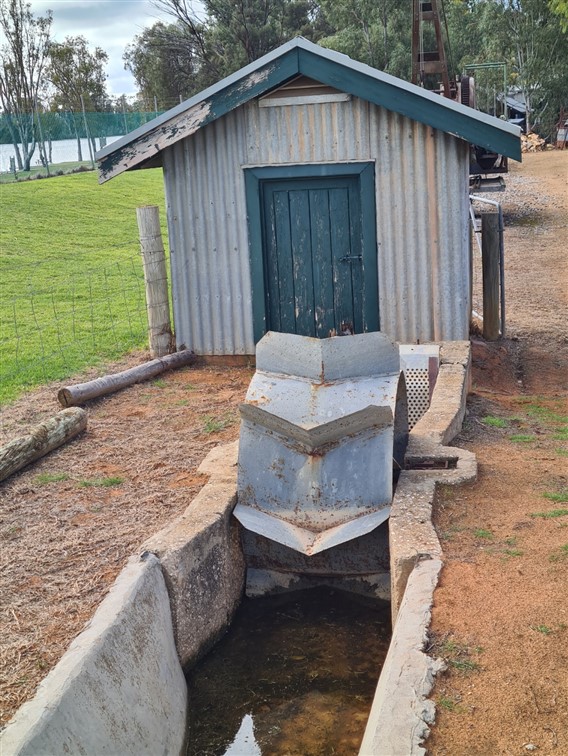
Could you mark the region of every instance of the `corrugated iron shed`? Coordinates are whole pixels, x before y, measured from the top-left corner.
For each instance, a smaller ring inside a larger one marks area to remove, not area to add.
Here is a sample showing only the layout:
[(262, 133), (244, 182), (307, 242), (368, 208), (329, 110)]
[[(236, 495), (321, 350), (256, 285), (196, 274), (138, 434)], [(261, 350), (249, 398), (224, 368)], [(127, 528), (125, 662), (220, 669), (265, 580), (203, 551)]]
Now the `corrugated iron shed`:
[[(324, 202), (325, 248), (345, 244), (345, 225), (355, 247), (361, 241), (362, 249), (332, 253), (333, 287), (342, 287), (344, 276), (352, 275), (352, 297), (362, 299), (363, 325), (355, 331), (380, 329), (399, 342), (464, 339), (468, 335), (470, 308), (469, 207), (468, 192), (469, 140), (520, 160), (520, 129), (407, 83), (298, 38), (102, 150), (98, 155), (102, 182), (126, 170), (161, 165), (164, 170), (171, 261), (174, 316), (177, 343), (205, 355), (250, 355), (266, 330), (287, 330), (286, 319), (303, 318), (302, 307), (315, 309), (315, 333), (304, 332), (296, 323), (289, 330), (307, 335), (329, 335), (319, 266), (322, 261), (317, 239), (323, 216), (310, 210)], [(283, 221), (288, 232), (303, 231), (291, 245), (303, 249), (310, 234), (312, 261), (304, 271), (302, 259), (293, 258), (294, 273), (285, 273), (267, 258), (267, 246)], [(289, 292), (291, 274), (302, 287), (306, 280), (313, 290), (312, 302)], [(331, 207), (335, 196), (343, 196), (338, 209), (348, 208), (342, 221)], [(306, 99), (296, 96), (302, 85), (311, 93)], [(285, 198), (285, 210), (277, 210), (279, 198)]]

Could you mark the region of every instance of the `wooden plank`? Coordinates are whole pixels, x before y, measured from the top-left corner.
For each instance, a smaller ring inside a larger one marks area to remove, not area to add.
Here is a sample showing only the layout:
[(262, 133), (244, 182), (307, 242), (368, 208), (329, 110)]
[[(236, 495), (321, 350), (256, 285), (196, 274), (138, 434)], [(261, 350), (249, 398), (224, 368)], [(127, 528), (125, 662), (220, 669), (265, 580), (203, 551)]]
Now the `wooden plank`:
[(360, 194), (358, 182), (352, 181), (348, 191), (351, 255), (355, 257), (360, 256), (360, 260), (350, 263), (351, 273), (351, 284), (353, 303), (353, 324), (355, 333), (363, 333), (365, 329), (363, 314), (363, 270), (362, 225)]
[(279, 284), (278, 252), (276, 234), (276, 222), (274, 202), (275, 193), (266, 188), (263, 192), (264, 216), (264, 241), (266, 276), (266, 308), (269, 330), (281, 331)]
[(482, 214), (482, 269), (483, 291), (483, 337), (489, 341), (499, 340), (499, 235), (499, 213), (489, 212)]
[(380, 331), (378, 284), (378, 254), (375, 180), (374, 164), (370, 163), (365, 165), (358, 177), (359, 185), (359, 199), (361, 204), (363, 271), (363, 309), (364, 331)]
[(298, 65), (296, 50), (287, 50), (278, 60), (269, 62), (255, 70), (241, 77), (232, 76), (209, 90), (191, 99), (183, 107), (178, 106), (172, 110), (169, 119), (167, 114), (156, 119), (156, 126), (150, 130), (146, 125), (132, 132), (132, 137), (127, 143), (98, 159), (99, 167), (99, 182), (103, 183), (111, 178), (148, 160), (167, 147), (193, 134), (202, 127), (257, 96), (268, 91), (297, 73)]
[(316, 335), (319, 339), (328, 337), (331, 330), (338, 328), (335, 320), (334, 301), (333, 269), (331, 251), (331, 239), (329, 197), (329, 191), (325, 189), (313, 189), (309, 191), (312, 259), (315, 309), (315, 325)]
[(306, 336), (315, 336), (314, 288), (312, 267), (309, 198), (309, 190), (304, 189), (300, 190), (290, 190), (289, 195), (291, 242), (293, 267), (296, 333)]
[(275, 295), (279, 298), (280, 326), (278, 330), (288, 333), (296, 333), (294, 277), (290, 220), (289, 196), (287, 190), (278, 190), (273, 193), (274, 201), (277, 252), (278, 256), (279, 278), (275, 283), (276, 288)]
[(330, 215), (332, 222), (331, 242), (334, 273), (333, 277), (334, 285), (334, 305), (338, 334), (342, 329), (342, 323), (353, 323), (353, 299), (351, 277), (351, 263), (342, 259), (351, 255), (351, 245), (350, 241), (348, 191), (346, 187), (330, 188)]
[(253, 325), (254, 340), (256, 344), (267, 331), (266, 300), (263, 247), (263, 207), (261, 201), (261, 181), (256, 171), (249, 169), (244, 169), (249, 244), (249, 251), (251, 278)]

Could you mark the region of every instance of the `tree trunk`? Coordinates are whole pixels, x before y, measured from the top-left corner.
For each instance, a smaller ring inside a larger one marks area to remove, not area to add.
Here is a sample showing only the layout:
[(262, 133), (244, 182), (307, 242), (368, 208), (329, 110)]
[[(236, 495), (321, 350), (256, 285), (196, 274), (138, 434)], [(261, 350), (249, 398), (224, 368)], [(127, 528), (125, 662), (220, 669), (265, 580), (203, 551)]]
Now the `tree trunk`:
[(16, 141), (13, 144), (17, 166), (19, 171), (23, 171), (23, 166), (19, 145)]
[(106, 376), (85, 383), (63, 388), (58, 392), (58, 402), (65, 407), (82, 404), (92, 399), (113, 393), (121, 389), (156, 376), (168, 370), (191, 364), (195, 359), (194, 353), (189, 350), (184, 350), (143, 364), (119, 373)]
[(16, 160), (18, 170), (21, 171), (23, 168), (23, 166), (19, 143), (18, 135), (12, 119), (11, 113), (6, 113), (6, 123), (10, 132)]
[(31, 142), (31, 146), (26, 142), (22, 142), (23, 160), (23, 171), (29, 171), (32, 158), (34, 154), (36, 146), (35, 140)]
[(29, 434), (14, 440), (0, 449), (0, 481), (4, 480), (18, 470), (64, 444), (82, 432), (87, 427), (87, 414), (85, 410), (78, 408), (61, 410), (56, 416), (32, 428)]

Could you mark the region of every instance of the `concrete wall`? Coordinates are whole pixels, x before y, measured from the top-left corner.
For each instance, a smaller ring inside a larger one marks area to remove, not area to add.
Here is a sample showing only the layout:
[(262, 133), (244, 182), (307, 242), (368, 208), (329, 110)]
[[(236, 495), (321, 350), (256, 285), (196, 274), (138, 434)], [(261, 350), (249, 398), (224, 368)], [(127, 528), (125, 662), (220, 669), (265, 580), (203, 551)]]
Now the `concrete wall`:
[(245, 565), (239, 539), (238, 524), (231, 515), (236, 502), (236, 483), (238, 442), (213, 449), (199, 468), (199, 472), (211, 475), (210, 481), (199, 493), (181, 517), (176, 519), (160, 532), (144, 543), (143, 548), (159, 557), (170, 597), (175, 638), (178, 654), (184, 668), (203, 656), (228, 627), (239, 604), (244, 589)]
[[(185, 736), (187, 692), (180, 661), (188, 665), (204, 654), (228, 626), (242, 595), (245, 567), (231, 513), (235, 502), (237, 443), (213, 450), (198, 470), (212, 477), (183, 515), (145, 543), (142, 555), (131, 559), (85, 629), (41, 685), (35, 698), (23, 706), (1, 736), (0, 751), (3, 756), (50, 754), (181, 754)], [(435, 710), (427, 698), (438, 665), (423, 652), (435, 586), (441, 567), (442, 551), (430, 518), (437, 484), (455, 484), (476, 478), (475, 455), (447, 444), (459, 430), (464, 415), (470, 363), (468, 342), (442, 344), (440, 370), (430, 408), (412, 431), (406, 458), (454, 459), (456, 468), (444, 470), (409, 470), (402, 473), (392, 505), (390, 524), (391, 573), (394, 622), (392, 644), (379, 682), (361, 752), (362, 756), (412, 756), (426, 753), (420, 743), (427, 735)]]
[(1, 756), (28, 756), (70, 754), (134, 756), (183, 753), (186, 735), (187, 689), (182, 667), (203, 655), (227, 628), (240, 601), (244, 582), (245, 569), (235, 524), (230, 517), (236, 496), (236, 443), (213, 450), (198, 469), (212, 478), (191, 503), (185, 513), (144, 544), (141, 555), (131, 558), (83, 632), (73, 642), (66, 654), (41, 684), (34, 699), (22, 706), (0, 737)]
[(0, 737), (0, 751), (3, 755), (37, 756), (41, 754), (176, 754), (181, 753), (184, 744), (187, 708), (187, 688), (174, 644), (167, 591), (158, 560), (149, 553), (142, 557), (132, 557), (85, 629), (72, 643), (65, 655), (41, 684), (34, 699), (22, 706)]

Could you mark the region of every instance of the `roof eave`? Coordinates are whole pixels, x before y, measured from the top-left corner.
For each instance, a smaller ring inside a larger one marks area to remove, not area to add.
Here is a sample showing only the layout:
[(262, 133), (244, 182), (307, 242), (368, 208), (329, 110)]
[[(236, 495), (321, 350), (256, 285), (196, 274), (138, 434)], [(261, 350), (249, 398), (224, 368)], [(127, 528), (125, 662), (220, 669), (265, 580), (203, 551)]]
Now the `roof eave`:
[(110, 145), (95, 155), (99, 165), (99, 182), (102, 183), (149, 160), (169, 145), (191, 135), (204, 126), (250, 100), (266, 92), (298, 74), (298, 55), (296, 46), (290, 45), (288, 50), (280, 51), (278, 56), (269, 55), (240, 71), (238, 76), (232, 75), (179, 106), (169, 111), (143, 127)]
[(309, 50), (301, 49), (300, 54), (300, 73), (311, 76), (319, 81), (425, 124), (516, 160), (521, 162), (520, 128), (463, 105), (459, 104), (405, 82), (402, 87), (397, 79), (355, 62), (347, 68), (338, 60), (334, 60), (329, 54), (324, 57)]

